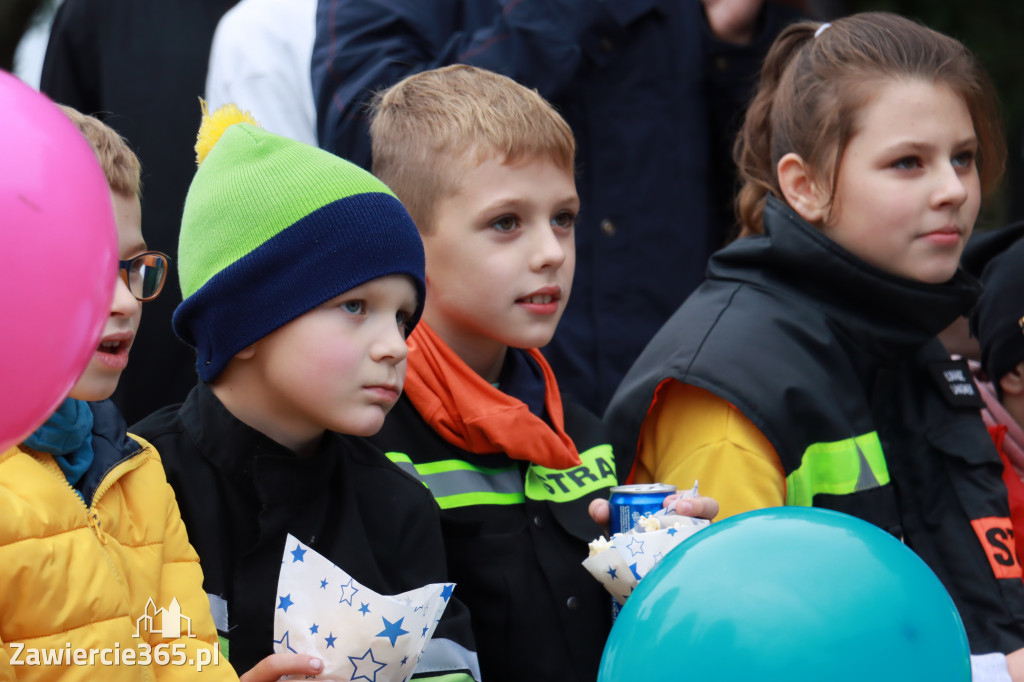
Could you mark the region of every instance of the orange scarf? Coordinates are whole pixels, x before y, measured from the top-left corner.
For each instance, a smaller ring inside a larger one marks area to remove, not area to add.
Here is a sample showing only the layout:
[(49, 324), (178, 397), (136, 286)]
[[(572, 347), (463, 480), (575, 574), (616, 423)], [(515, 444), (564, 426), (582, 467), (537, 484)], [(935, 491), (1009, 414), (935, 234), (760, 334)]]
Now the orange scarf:
[(575, 445), (565, 432), (561, 399), (552, 369), (537, 349), (526, 350), (542, 370), (545, 383), (545, 406), (553, 427), (532, 413), (524, 402), (497, 389), (469, 367), (424, 321), (420, 321), (408, 340), (409, 350), (408, 368), (404, 391), (420, 414), (436, 432), (452, 445), (476, 454), (505, 453), (513, 459), (525, 460), (553, 469), (566, 469), (581, 464)]

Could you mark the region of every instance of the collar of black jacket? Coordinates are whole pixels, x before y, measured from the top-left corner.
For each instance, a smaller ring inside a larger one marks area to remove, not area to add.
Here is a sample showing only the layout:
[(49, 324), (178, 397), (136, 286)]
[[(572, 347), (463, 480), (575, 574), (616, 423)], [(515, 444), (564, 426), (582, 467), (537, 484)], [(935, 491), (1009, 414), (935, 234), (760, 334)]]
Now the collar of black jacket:
[(980, 282), (961, 268), (948, 283), (928, 284), (890, 274), (861, 260), (802, 219), (789, 206), (769, 195), (764, 214), (765, 234), (740, 239), (713, 255), (708, 271), (709, 279), (741, 281), (756, 286), (782, 287), (788, 292), (823, 310), (849, 337), (873, 350), (887, 355), (917, 349), (960, 316), (967, 313), (980, 293)]
[(205, 383), (200, 382), (191, 392), (182, 408), (182, 419), (191, 424), (196, 437), (196, 444), (203, 457), (225, 473), (252, 478), (259, 501), (270, 504), (303, 499), (328, 484), (337, 461), (337, 440), (344, 437), (327, 431), (318, 449), (312, 456), (300, 458), (292, 451), (236, 418), (223, 404)]

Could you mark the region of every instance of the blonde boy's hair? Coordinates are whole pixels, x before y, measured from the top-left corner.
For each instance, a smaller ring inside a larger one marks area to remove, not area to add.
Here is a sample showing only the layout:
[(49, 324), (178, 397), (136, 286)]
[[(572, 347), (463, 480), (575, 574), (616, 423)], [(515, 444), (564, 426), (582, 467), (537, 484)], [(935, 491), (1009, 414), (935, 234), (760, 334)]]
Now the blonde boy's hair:
[(64, 105), (58, 105), (79, 129), (89, 142), (99, 161), (111, 190), (121, 195), (141, 198), (141, 169), (139, 160), (123, 138), (113, 129), (95, 117), (86, 115), (71, 107)]
[(430, 233), (435, 203), (457, 191), (462, 174), (491, 155), (498, 154), (505, 163), (532, 157), (546, 157), (571, 174), (574, 170), (575, 142), (568, 124), (542, 96), (503, 75), (466, 65), (453, 65), (412, 75), (375, 96), (371, 104), (372, 173), (389, 185), (405, 205), (421, 233)]

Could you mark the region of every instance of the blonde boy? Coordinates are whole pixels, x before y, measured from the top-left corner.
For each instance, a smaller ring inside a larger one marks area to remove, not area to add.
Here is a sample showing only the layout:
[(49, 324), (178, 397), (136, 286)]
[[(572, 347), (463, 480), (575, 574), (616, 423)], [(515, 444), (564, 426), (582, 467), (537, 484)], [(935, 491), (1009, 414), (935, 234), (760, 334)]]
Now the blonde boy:
[[(91, 143), (110, 185), (118, 235), (120, 275), (100, 342), (85, 371), (54, 415), (22, 443), (0, 457), (0, 679), (193, 679), (205, 664), (199, 679), (238, 679), (218, 650), (197, 556), (190, 545), (157, 451), (145, 440), (127, 434), (123, 417), (108, 399), (116, 387), (141, 319), (142, 302), (156, 298), (163, 285), (168, 259), (161, 253), (148, 251), (141, 232), (139, 162), (122, 138), (103, 123), (67, 107), (61, 107)], [(190, 621), (190, 631), (166, 638), (151, 616), (176, 604)], [(160, 662), (181, 659), (189, 664), (164, 665)]]
[(594, 680), (610, 620), (609, 597), (581, 566), (587, 543), (602, 531), (588, 516), (588, 502), (607, 495), (615, 480), (613, 456), (598, 419), (562, 399), (552, 372), (537, 348), (549, 343), (570, 294), (575, 260), (574, 225), (579, 206), (574, 179), (574, 139), (565, 121), (536, 93), (501, 75), (459, 64), (410, 76), (377, 97), (372, 124), (374, 171), (407, 206), (423, 238), (426, 256), (427, 300), (423, 320), (411, 336), (406, 391), (373, 441), (428, 486), (441, 508), (449, 568), (461, 599), (469, 606), (484, 680)]

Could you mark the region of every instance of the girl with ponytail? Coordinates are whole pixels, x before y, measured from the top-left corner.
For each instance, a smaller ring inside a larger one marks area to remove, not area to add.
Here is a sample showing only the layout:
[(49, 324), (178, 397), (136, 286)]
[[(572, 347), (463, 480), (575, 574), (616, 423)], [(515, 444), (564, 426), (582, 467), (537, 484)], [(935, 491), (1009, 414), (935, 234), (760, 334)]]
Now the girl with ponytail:
[(706, 283), (687, 300), (650, 343), (621, 384), (606, 414), (618, 460), (632, 460), (631, 482), (670, 482), (686, 490), (698, 479), (702, 493), (720, 501), (722, 518), (757, 508), (785, 505), (824, 507), (858, 516), (900, 537), (925, 560), (950, 592), (964, 621), (977, 667), (994, 664), (998, 679), (1024, 680), (1024, 584), (1015, 551), (1000, 461), (979, 415), (980, 398), (967, 366), (951, 360), (935, 335), (970, 309), (980, 290), (978, 281), (957, 267), (983, 197), (1001, 178), (1005, 157), (993, 89), (968, 50), (955, 40), (895, 14), (865, 12), (825, 24), (797, 23), (781, 32), (763, 63), (760, 82), (733, 151), (742, 182), (735, 205), (744, 236), (712, 257)]

